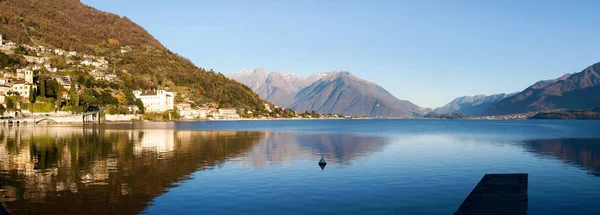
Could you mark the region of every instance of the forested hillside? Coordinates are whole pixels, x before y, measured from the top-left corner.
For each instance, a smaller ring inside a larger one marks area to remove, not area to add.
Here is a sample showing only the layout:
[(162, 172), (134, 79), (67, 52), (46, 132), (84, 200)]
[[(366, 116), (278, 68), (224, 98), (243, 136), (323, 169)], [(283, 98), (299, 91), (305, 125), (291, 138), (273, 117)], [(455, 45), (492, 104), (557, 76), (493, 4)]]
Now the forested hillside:
[(142, 89), (161, 88), (175, 90), (181, 97), (186, 97), (197, 103), (216, 102), (222, 107), (235, 107), (255, 109), (259, 108), (264, 101), (247, 87), (210, 70), (197, 67), (190, 61), (168, 50), (162, 45), (145, 30), (127, 18), (101, 11), (85, 5), (77, 0), (0, 0), (0, 33), (6, 39), (18, 43), (56, 48), (99, 56), (105, 56), (110, 63), (110, 70), (115, 71), (130, 89)]

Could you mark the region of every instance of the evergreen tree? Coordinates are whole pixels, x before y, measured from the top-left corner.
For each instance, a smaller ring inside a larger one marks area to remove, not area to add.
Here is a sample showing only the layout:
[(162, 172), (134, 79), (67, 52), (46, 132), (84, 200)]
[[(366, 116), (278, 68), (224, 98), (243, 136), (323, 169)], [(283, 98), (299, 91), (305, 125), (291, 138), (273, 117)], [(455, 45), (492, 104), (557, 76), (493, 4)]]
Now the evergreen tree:
[(37, 92), (37, 90), (33, 88), (33, 87), (32, 85), (29, 89), (29, 99), (30, 103), (35, 103), (36, 96)]
[(7, 98), (6, 105), (6, 109), (9, 110), (13, 110), (14, 108), (14, 103), (11, 98)]
[(71, 84), (69, 93), (70, 97), (70, 105), (73, 106), (79, 106), (79, 96), (77, 92), (76, 87), (75, 87), (77, 83), (74, 80)]
[(45, 77), (41, 77), (39, 81), (40, 85), (39, 86), (39, 95), (42, 97), (46, 97), (46, 79)]

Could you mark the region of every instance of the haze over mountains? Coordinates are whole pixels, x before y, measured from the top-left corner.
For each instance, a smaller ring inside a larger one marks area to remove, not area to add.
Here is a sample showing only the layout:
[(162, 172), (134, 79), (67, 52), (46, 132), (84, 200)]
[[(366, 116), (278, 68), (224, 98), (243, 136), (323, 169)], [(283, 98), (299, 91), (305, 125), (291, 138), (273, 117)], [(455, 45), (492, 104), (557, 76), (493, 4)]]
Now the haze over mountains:
[(432, 110), (420, 107), (408, 101), (398, 99), (381, 87), (373, 83), (361, 79), (348, 72), (334, 72), (314, 75), (309, 77), (299, 77), (289, 73), (267, 72), (261, 67), (254, 70), (245, 70), (227, 76), (249, 87), (266, 100), (280, 106), (292, 108), (297, 111), (316, 111), (320, 113), (337, 113), (346, 115), (363, 116), (402, 117), (423, 115)]
[(442, 107), (436, 108), (435, 112), (439, 114), (458, 113), (466, 114), (472, 116), (480, 116), (485, 115), (488, 108), (494, 105), (498, 102), (504, 99), (512, 96), (517, 93), (509, 94), (503, 94), (485, 95), (465, 96), (456, 98), (448, 104)]
[(493, 95), (491, 96), (459, 97), (448, 104), (442, 107), (436, 109), (436, 113), (462, 113), (475, 116), (486, 115), (503, 115), (563, 109), (571, 110), (590, 109), (600, 107), (600, 62), (590, 66), (578, 73), (565, 75), (556, 79), (540, 81), (520, 92), (508, 95), (504, 94)]

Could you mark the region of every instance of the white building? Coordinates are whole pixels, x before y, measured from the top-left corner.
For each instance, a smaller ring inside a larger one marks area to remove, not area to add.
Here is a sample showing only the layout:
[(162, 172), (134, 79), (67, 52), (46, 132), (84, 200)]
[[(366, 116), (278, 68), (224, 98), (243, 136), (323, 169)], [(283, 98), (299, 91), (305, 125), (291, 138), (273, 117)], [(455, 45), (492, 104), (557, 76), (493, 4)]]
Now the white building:
[(11, 86), (4, 85), (0, 85), (0, 95), (6, 95), (10, 90), (11, 92), (12, 88)]
[(18, 92), (22, 98), (29, 98), (31, 90), (36, 88), (36, 86), (32, 84), (23, 82), (20, 82), (13, 84), (12, 89), (13, 92)]
[(238, 114), (236, 109), (226, 109), (220, 108), (222, 109), (218, 109), (217, 113), (215, 113), (213, 114), (213, 118), (218, 119), (236, 119), (240, 118), (240, 115)]
[(143, 91), (137, 90), (132, 92), (136, 98), (141, 99), (144, 105), (146, 112), (163, 112), (169, 110), (174, 110), (174, 92), (168, 92), (164, 90), (149, 90)]
[(34, 74), (33, 76), (33, 71), (29, 70), (25, 70), (24, 73), (24, 78), (27, 83), (33, 84), (33, 80)]
[(65, 54), (65, 51), (61, 49), (55, 49), (54, 52), (56, 55), (60, 55), (61, 56)]

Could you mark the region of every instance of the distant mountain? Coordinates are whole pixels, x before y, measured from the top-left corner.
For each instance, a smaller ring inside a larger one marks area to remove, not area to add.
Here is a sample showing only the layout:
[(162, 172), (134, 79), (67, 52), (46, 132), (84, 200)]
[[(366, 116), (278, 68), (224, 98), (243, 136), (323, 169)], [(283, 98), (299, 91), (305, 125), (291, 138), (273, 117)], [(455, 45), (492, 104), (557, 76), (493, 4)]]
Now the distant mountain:
[(590, 66), (578, 73), (565, 75), (557, 79), (552, 80), (540, 81), (519, 93), (511, 97), (500, 101), (496, 104), (490, 107), (486, 113), (488, 115), (500, 115), (520, 113), (536, 111), (543, 111), (557, 109), (565, 109), (574, 110), (595, 108), (600, 106), (600, 62)]
[(240, 72), (226, 75), (226, 76), (239, 82), (249, 87), (262, 98), (276, 105), (284, 107), (289, 107), (294, 101), (294, 97), (299, 91), (308, 86), (323, 76), (323, 74), (319, 74), (308, 77), (299, 77), (293, 74), (285, 72), (266, 72), (264, 68), (260, 67), (253, 70), (246, 69)]
[(498, 102), (504, 99), (512, 96), (517, 93), (509, 94), (502, 94), (487, 95), (483, 95), (467, 96), (459, 97), (455, 99), (446, 105), (435, 109), (435, 113), (440, 114), (460, 113), (472, 116), (478, 116), (485, 115), (488, 108), (494, 105)]
[(359, 116), (363, 115), (370, 116), (395, 117), (416, 116), (421, 116), (432, 110), (420, 107), (406, 100), (399, 100), (383, 88), (373, 83), (361, 79), (348, 72), (334, 72), (328, 74), (322, 78), (303, 89), (295, 96), (295, 102), (289, 107), (297, 111), (316, 111), (320, 113), (340, 113), (346, 115), (352, 115)]
[(315, 111), (321, 113), (335, 113), (347, 115), (364, 116), (400, 117), (405, 116), (418, 116), (425, 115), (430, 109), (421, 108), (408, 101), (399, 100), (381, 87), (373, 83), (361, 79), (347, 72), (335, 72), (318, 74), (308, 77), (301, 77), (285, 72), (266, 72), (263, 67), (252, 70), (247, 70), (225, 75), (249, 87), (264, 99), (279, 106), (291, 108), (297, 111)]

